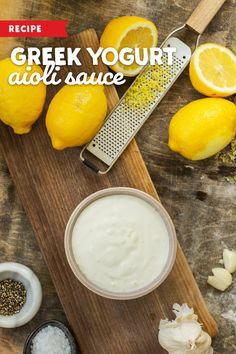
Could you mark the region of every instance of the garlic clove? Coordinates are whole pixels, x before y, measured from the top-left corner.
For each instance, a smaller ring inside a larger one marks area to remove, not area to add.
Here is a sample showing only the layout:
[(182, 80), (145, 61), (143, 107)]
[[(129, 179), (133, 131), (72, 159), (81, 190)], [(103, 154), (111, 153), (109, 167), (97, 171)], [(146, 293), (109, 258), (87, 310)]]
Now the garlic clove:
[(232, 276), (229, 272), (229, 271), (223, 268), (213, 268), (212, 270), (213, 276), (208, 276), (208, 278), (207, 283), (217, 289), (217, 290), (224, 291), (232, 284)]
[(201, 354), (213, 354), (213, 348), (212, 347), (208, 349), (203, 353)]
[(197, 351), (193, 354), (208, 354), (213, 353), (211, 345), (212, 344), (212, 340), (208, 333), (207, 333), (204, 331), (202, 331), (201, 336), (197, 339), (196, 344)]
[(230, 273), (234, 273), (236, 270), (236, 251), (227, 249), (224, 249), (223, 254), (223, 258), (225, 269), (229, 271)]

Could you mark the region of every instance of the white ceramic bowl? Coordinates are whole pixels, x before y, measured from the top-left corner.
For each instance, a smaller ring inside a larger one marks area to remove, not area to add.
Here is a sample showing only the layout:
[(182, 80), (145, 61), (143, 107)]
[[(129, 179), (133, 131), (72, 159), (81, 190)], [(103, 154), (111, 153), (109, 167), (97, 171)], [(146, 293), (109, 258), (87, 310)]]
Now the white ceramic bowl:
[[(99, 191), (91, 195), (82, 201), (75, 209), (68, 222), (65, 233), (65, 248), (67, 259), (72, 270), (75, 275), (81, 282), (84, 285), (89, 289), (101, 296), (108, 298), (120, 300), (125, 300), (134, 299), (145, 295), (149, 293), (159, 286), (166, 278), (169, 274), (173, 266), (176, 257), (177, 243), (175, 228), (169, 215), (160, 202), (159, 202), (148, 194), (137, 189), (122, 187), (117, 187), (115, 188), (110, 188)], [(91, 203), (100, 198), (114, 194), (118, 195), (122, 194), (134, 196), (142, 199), (151, 205), (159, 213), (163, 220), (168, 231), (169, 241), (169, 254), (165, 266), (162, 271), (151, 283), (144, 287), (135, 291), (122, 293), (108, 291), (94, 284), (88, 279), (85, 276), (81, 271), (74, 257), (72, 246), (72, 232), (76, 221), (83, 210)]]
[(39, 309), (41, 305), (42, 299), (42, 290), (41, 285), (38, 278), (33, 271), (29, 268), (21, 264), (12, 262), (7, 262), (3, 263), (0, 263), (0, 281), (7, 279), (12, 279), (20, 282), (24, 285), (27, 292), (26, 298), (26, 302), (19, 313), (11, 316), (0, 316), (0, 327), (7, 328), (13, 328), (21, 326), (25, 324), (31, 320), (35, 316)]

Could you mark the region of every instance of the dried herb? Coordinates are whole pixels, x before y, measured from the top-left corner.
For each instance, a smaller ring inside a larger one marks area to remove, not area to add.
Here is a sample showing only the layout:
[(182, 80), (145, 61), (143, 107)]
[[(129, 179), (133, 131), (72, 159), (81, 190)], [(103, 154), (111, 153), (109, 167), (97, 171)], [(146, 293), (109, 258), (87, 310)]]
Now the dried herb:
[(19, 313), (26, 301), (26, 290), (24, 286), (21, 282), (10, 279), (8, 279), (0, 281), (0, 315), (5, 316), (11, 316), (17, 313)]

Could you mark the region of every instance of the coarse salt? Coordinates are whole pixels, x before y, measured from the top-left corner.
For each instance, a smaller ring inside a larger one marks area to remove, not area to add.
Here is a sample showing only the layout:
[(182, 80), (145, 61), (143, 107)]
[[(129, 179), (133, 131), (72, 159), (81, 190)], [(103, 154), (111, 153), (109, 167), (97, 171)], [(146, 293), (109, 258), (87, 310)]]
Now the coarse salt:
[(48, 325), (48, 326), (39, 331), (32, 341), (31, 352), (31, 354), (71, 354), (71, 349), (69, 341), (65, 334), (60, 328), (53, 326)]

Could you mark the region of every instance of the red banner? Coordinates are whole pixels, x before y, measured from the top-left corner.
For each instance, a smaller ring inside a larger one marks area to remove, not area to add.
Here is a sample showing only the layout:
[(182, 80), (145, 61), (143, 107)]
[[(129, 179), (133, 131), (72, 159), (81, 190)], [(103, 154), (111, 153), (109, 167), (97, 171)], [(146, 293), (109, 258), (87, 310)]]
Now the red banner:
[(66, 29), (67, 24), (69, 20), (0, 20), (0, 37), (59, 37), (63, 38), (68, 36)]

